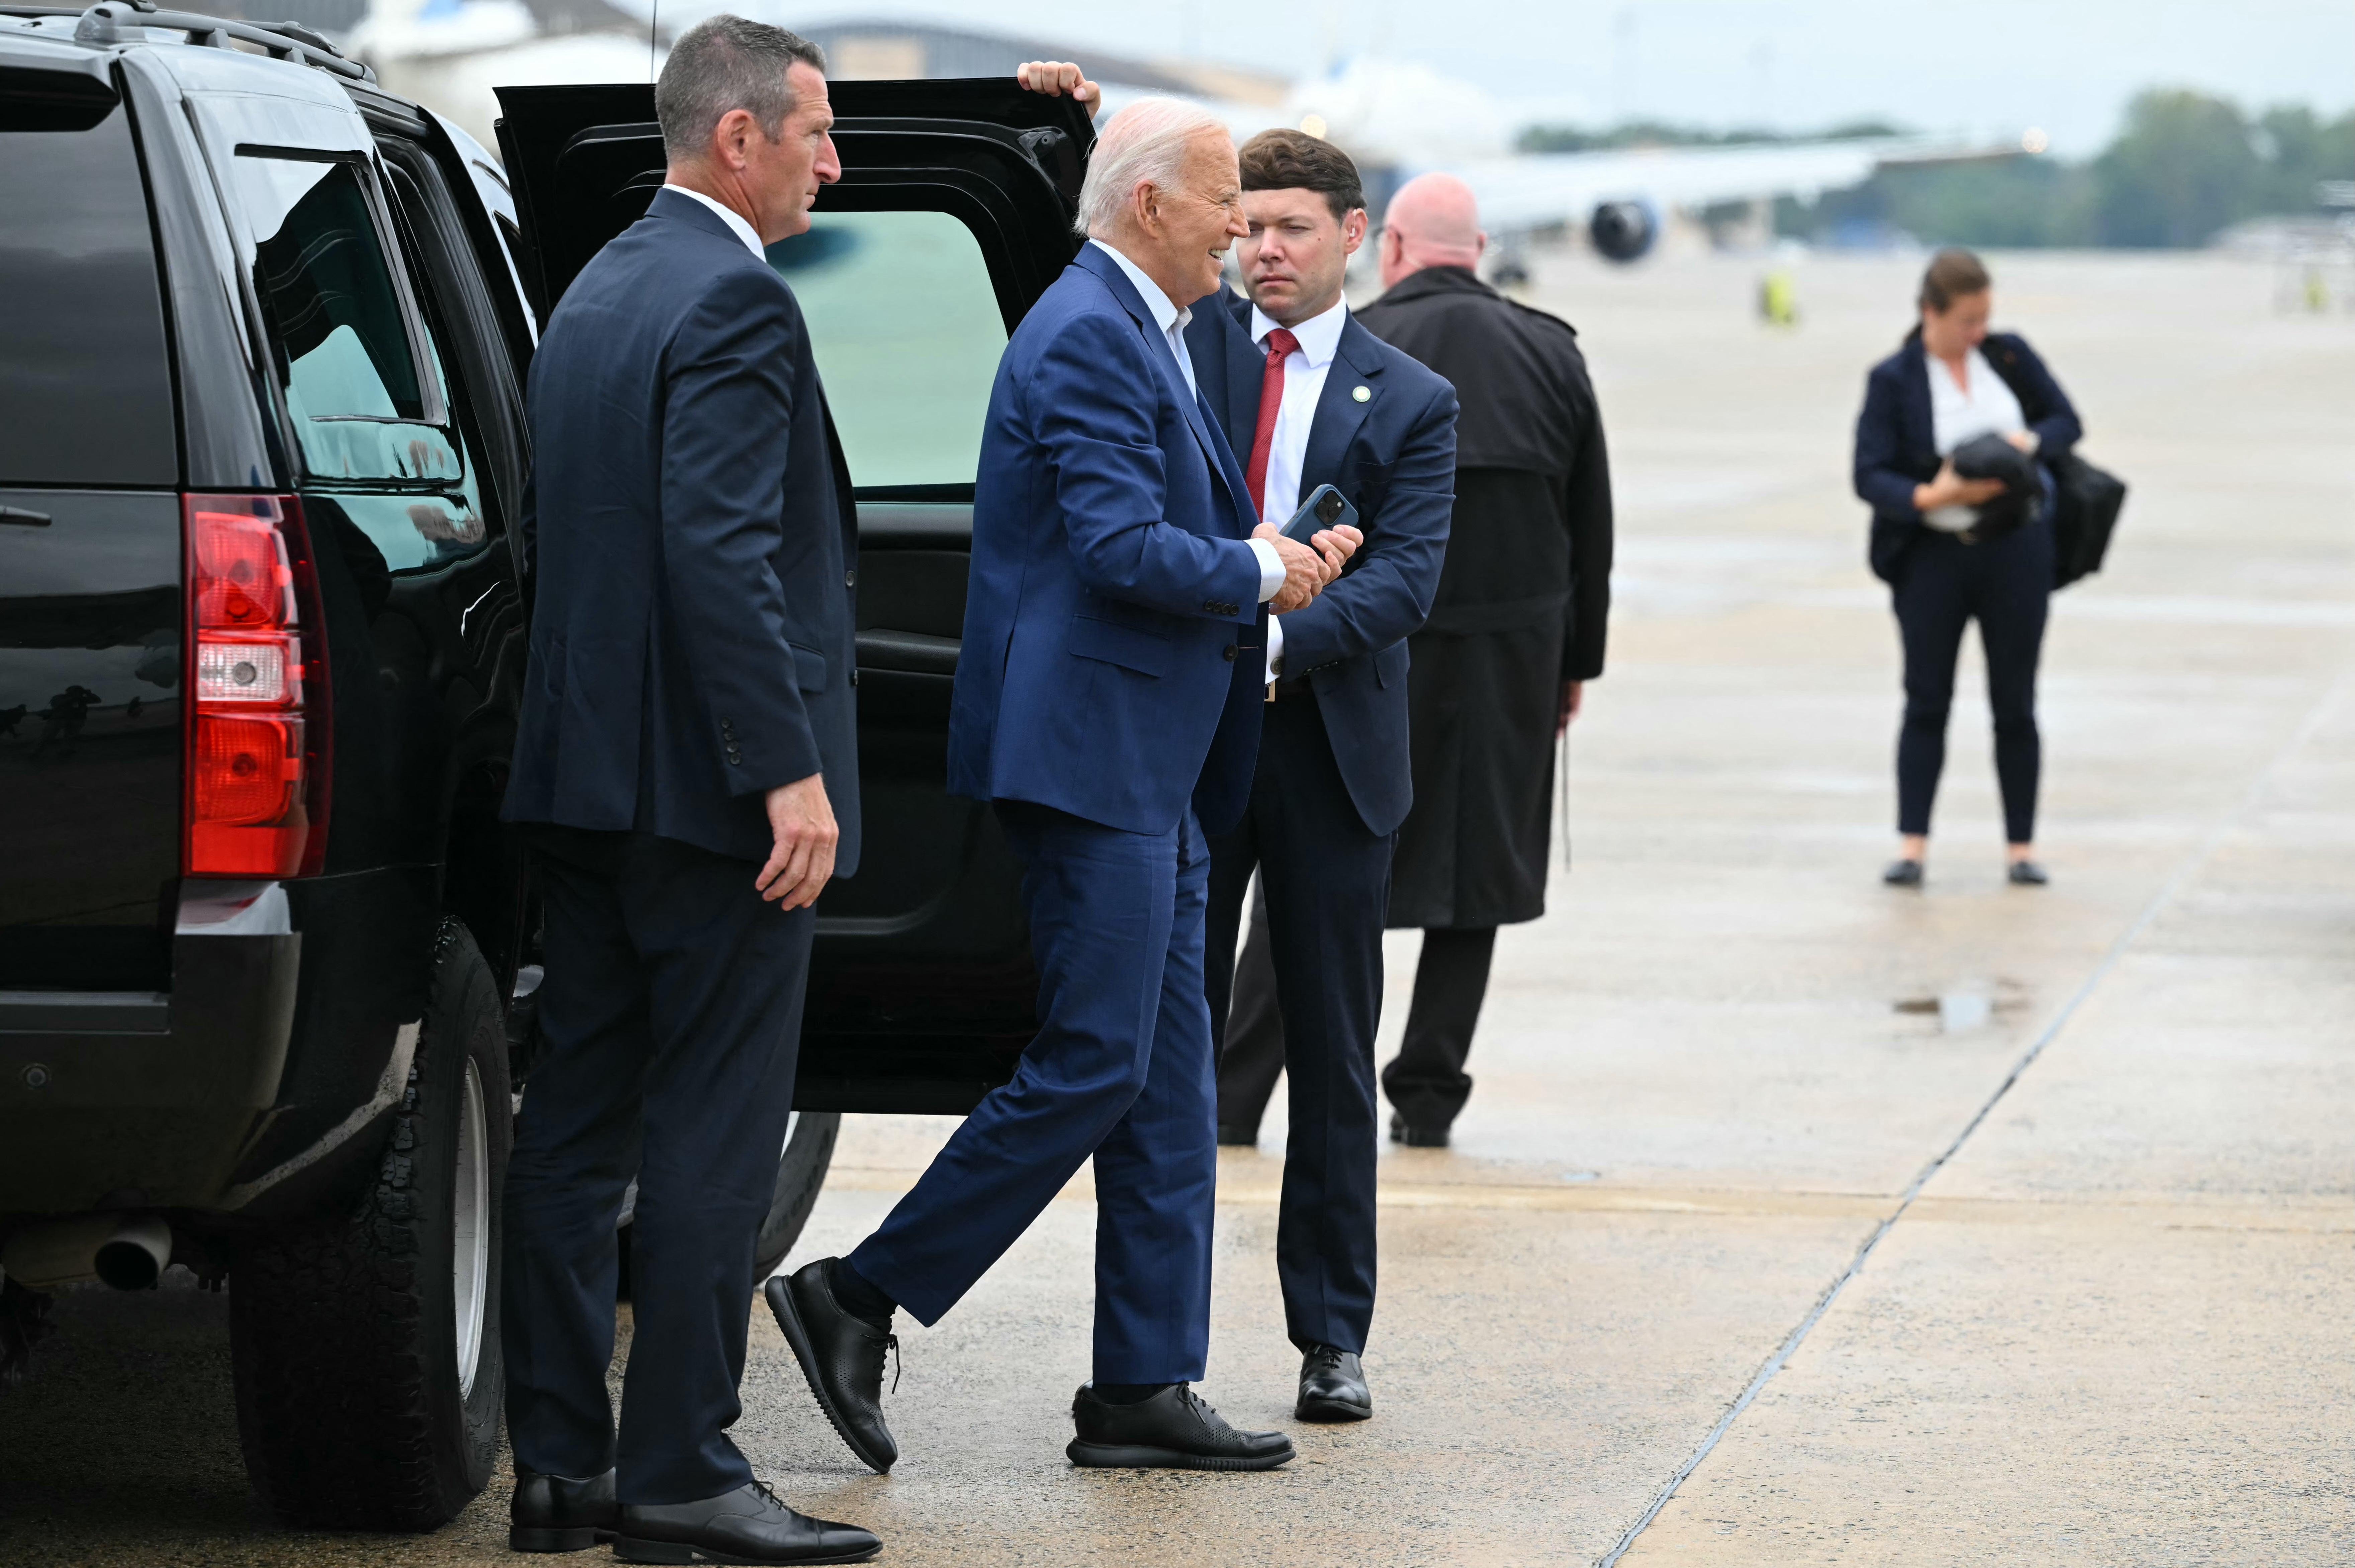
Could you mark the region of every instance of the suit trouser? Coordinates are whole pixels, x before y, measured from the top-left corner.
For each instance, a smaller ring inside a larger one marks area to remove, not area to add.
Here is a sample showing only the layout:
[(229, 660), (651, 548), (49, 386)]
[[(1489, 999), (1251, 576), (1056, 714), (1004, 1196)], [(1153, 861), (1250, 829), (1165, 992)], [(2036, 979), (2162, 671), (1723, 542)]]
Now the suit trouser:
[(2009, 843), (2032, 843), (2041, 764), (2041, 740), (2035, 712), (2035, 681), (2053, 579), (2051, 524), (2041, 518), (2000, 538), (1975, 543), (1927, 529), (1905, 552), (1891, 595), (1904, 653), (1905, 710), (1897, 750), (1901, 834), (1927, 834), (1945, 756), (1945, 736), (1961, 640), (1972, 618), (1979, 624), (1993, 721), (1995, 760)]
[(1349, 799), (1314, 697), (1288, 697), (1267, 707), (1250, 806), (1238, 828), (1212, 841), (1208, 980), (1214, 1031), (1231, 1026), (1230, 992), (1243, 894), (1255, 867), (1264, 887), (1266, 964), (1236, 997), (1235, 1016), (1251, 1001), (1261, 1027), (1238, 1030), (1220, 1054), (1220, 1122), (1255, 1127), (1280, 1067), (1288, 1072), (1290, 1121), (1277, 1237), (1277, 1260), (1290, 1339), (1301, 1348), (1325, 1343), (1354, 1353), (1367, 1345), (1376, 1286), (1375, 1168), (1378, 1152), (1373, 1055), (1382, 990), (1381, 923), (1388, 901), (1393, 835), (1370, 833)]
[[(1464, 1069), (1485, 995), (1497, 928), (1426, 930), (1401, 1051), (1380, 1072), (1381, 1087), (1402, 1120), (1418, 1128), (1445, 1129), (1467, 1102), (1474, 1080)], [(1231, 1005), (1220, 1055), (1219, 1120), (1220, 1127), (1254, 1133), (1277, 1079), (1286, 1067), (1286, 1041), (1263, 902), (1254, 902), (1252, 923), (1236, 965)]]
[(1468, 1099), (1474, 1081), (1464, 1070), (1488, 981), (1497, 927), (1426, 929), (1400, 1053), (1382, 1071), (1383, 1090), (1402, 1120), (1412, 1127), (1437, 1130), (1450, 1126)]
[(1207, 851), (1192, 815), (1165, 834), (1128, 833), (1034, 804), (999, 801), (996, 814), (1024, 869), (1022, 891), (1039, 980), (1039, 1029), (1008, 1083), (987, 1094), (879, 1228), (849, 1255), (854, 1269), (927, 1325), (937, 1322), (1026, 1230), (1092, 1155), (1098, 1208), (1093, 1380), (1106, 1384), (1197, 1381), (1206, 1369), (1216, 1167), (1212, 1060), (1202, 969)]
[[(538, 1011), (546, 1048), (529, 1077), (505, 1191), (504, 1312), (507, 1425), (519, 1468), (580, 1478), (615, 1467), (621, 1501), (644, 1504), (698, 1500), (741, 1487), (752, 1474), (725, 1431), (739, 1418), (757, 1230), (771, 1203), (791, 1107), (814, 915), (762, 901), (754, 886), (758, 865), (648, 835), (582, 834), (541, 858), (546, 912), (545, 971)], [(616, 1220), (632, 1176), (639, 1182), (632, 1234), (634, 1331), (617, 1436), (605, 1387), (615, 1328)]]

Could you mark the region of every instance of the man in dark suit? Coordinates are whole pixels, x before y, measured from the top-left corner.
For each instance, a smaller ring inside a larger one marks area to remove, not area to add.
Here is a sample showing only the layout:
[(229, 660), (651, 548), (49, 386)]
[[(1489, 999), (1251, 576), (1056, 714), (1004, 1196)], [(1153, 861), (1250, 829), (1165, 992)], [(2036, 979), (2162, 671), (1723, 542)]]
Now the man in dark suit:
[(1024, 868), (1023, 898), (1039, 976), (1039, 1029), (1009, 1083), (988, 1094), (877, 1231), (845, 1258), (821, 1260), (768, 1287), (769, 1298), (821, 1404), (854, 1453), (879, 1471), (898, 1454), (880, 1409), (881, 1374), (894, 1310), (937, 1322), (1092, 1157), (1098, 1214), (1093, 1377), (1075, 1396), (1070, 1458), (1079, 1466), (1268, 1469), (1294, 1456), (1283, 1434), (1237, 1432), (1191, 1392), (1207, 1358), (1215, 1159), (1210, 1030), (1202, 976), (1208, 828), (1226, 828), (1241, 811), (1259, 737), (1263, 608), (1299, 610), (1348, 558), (1354, 531), (1319, 534), (1323, 556), (1256, 523), (1241, 469), (1201, 400), (1182, 329), (1188, 308), (1218, 288), (1222, 253), (1243, 230), (1233, 143), (1221, 123), (1188, 104), (1150, 98), (1124, 108), (1093, 149), (1079, 204), (1088, 244), (1018, 325), (1002, 357), (986, 419), (976, 489), (969, 592), (947, 743), (950, 789), (989, 802)]
[[(1367, 541), (1345, 575), (1306, 609), (1271, 620), (1268, 701), (1251, 805), (1237, 829), (1212, 840), (1206, 982), (1215, 1032), (1224, 1031), (1219, 1082), (1221, 1141), (1251, 1143), (1279, 1072), (1288, 1074), (1290, 1118), (1276, 1252), (1289, 1336), (1304, 1355), (1295, 1413), (1303, 1420), (1361, 1420), (1372, 1412), (1360, 1359), (1369, 1330), (1376, 1281), (1375, 1161), (1378, 1140), (1373, 1051), (1382, 990), (1381, 940), (1394, 835), (1410, 805), (1406, 637), (1423, 623), (1440, 579), (1452, 504), (1456, 396), (1445, 381), (1359, 326), (1342, 297), (1346, 261), (1362, 243), (1368, 222), (1358, 169), (1337, 147), (1295, 130), (1272, 130), (1251, 139), (1240, 155), (1249, 236), (1236, 247), (1247, 296), (1199, 311), (1188, 333), (1209, 400), (1240, 453), (1263, 516), (1283, 520), (1322, 485), (1333, 484), (1355, 508)], [(1266, 960), (1236, 975), (1234, 955), (1243, 899), (1255, 869), (1264, 890)]]
[(1432, 173), (1402, 186), (1387, 208), (1380, 257), (1385, 293), (1362, 314), (1367, 329), (1450, 380), (1461, 400), (1454, 518), (1445, 566), (1429, 619), (1412, 639), (1410, 687), (1414, 804), (1400, 832), (1388, 923), (1425, 931), (1401, 1051), (1382, 1071), (1394, 1141), (1443, 1147), (1473, 1084), (1464, 1067), (1485, 993), (1497, 925), (1536, 919), (1543, 912), (1556, 746), (1581, 707), (1584, 685), (1603, 673), (1609, 603), (1614, 510), (1602, 421), (1574, 330), (1558, 318), (1504, 298), (1474, 272), (1486, 243), (1471, 190), (1453, 176)]
[[(851, 562), (857, 544), (850, 490), (794, 295), (764, 259), (762, 246), (803, 230), (819, 187), (839, 177), (821, 55), (794, 34), (723, 15), (677, 40), (655, 91), (669, 169), (645, 216), (591, 259), (563, 295), (532, 363), (528, 392), (536, 471), (523, 521), (538, 583), (526, 697), (505, 808), (539, 850), (545, 896), (544, 1053), (530, 1073), (506, 1191), (504, 1309), (508, 1423), (517, 1470), (510, 1541), (521, 1551), (573, 1551), (619, 1532), (619, 1552), (636, 1561), (853, 1562), (879, 1549), (869, 1532), (798, 1515), (757, 1480), (724, 1430), (739, 1417), (754, 1236), (770, 1202), (790, 1112), (815, 899), (831, 875), (854, 869), (858, 850)], [(634, 1328), (617, 1435), (604, 1385), (613, 1341), (618, 1207), (634, 1174)]]

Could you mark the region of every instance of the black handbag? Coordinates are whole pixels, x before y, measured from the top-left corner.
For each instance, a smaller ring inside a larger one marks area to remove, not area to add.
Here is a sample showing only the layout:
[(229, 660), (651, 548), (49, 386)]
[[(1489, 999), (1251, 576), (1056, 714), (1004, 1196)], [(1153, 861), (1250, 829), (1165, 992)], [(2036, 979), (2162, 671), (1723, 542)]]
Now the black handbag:
[(2128, 487), (2122, 480), (2071, 453), (2051, 464), (2056, 485), (2054, 517), (2054, 589), (2062, 588), (2101, 569)]

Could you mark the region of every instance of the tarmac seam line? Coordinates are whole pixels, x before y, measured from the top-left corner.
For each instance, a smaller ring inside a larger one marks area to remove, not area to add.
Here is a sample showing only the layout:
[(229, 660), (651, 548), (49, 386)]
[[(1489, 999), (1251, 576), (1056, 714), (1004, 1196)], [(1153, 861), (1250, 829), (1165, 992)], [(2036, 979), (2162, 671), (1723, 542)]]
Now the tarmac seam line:
[(1740, 1417), (1791, 1358), (1926, 1186), (1956, 1154), (2187, 883), (2202, 870), (2226, 838), (2255, 809), (2280, 772), (2312, 741), (2355, 684), (2355, 667), (2342, 672), (2235, 804), (2202, 837), (2018, 1058), (2005, 1077), (1951, 1141), (1918, 1174), (1895, 1206), (1857, 1249), (1845, 1269), (1819, 1295), (1813, 1307), (1754, 1374), (1742, 1392), (1604, 1556), (1596, 1560), (1593, 1568), (1614, 1568)]

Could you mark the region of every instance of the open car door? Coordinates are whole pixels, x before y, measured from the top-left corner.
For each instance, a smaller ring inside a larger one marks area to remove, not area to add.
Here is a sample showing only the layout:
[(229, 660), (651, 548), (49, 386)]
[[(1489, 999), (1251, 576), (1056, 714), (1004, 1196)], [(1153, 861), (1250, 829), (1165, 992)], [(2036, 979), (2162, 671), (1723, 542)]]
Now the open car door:
[[(946, 795), (945, 748), (952, 682), (964, 618), (977, 453), (996, 366), (1009, 333), (1076, 252), (1071, 223), (1092, 133), (1083, 106), (1027, 92), (1008, 80), (830, 82), (843, 179), (821, 192), (810, 230), (767, 251), (798, 295), (853, 479), (859, 523), (857, 686), (864, 837), (860, 870), (822, 895), (800, 1056), (798, 1109), (963, 1114), (1007, 1076), (1035, 1030), (1036, 977), (1018, 899), (1018, 868), (986, 806)], [(501, 88), (500, 141), (521, 214), (523, 271), (541, 323), (596, 250), (645, 214), (666, 168), (649, 85)]]

